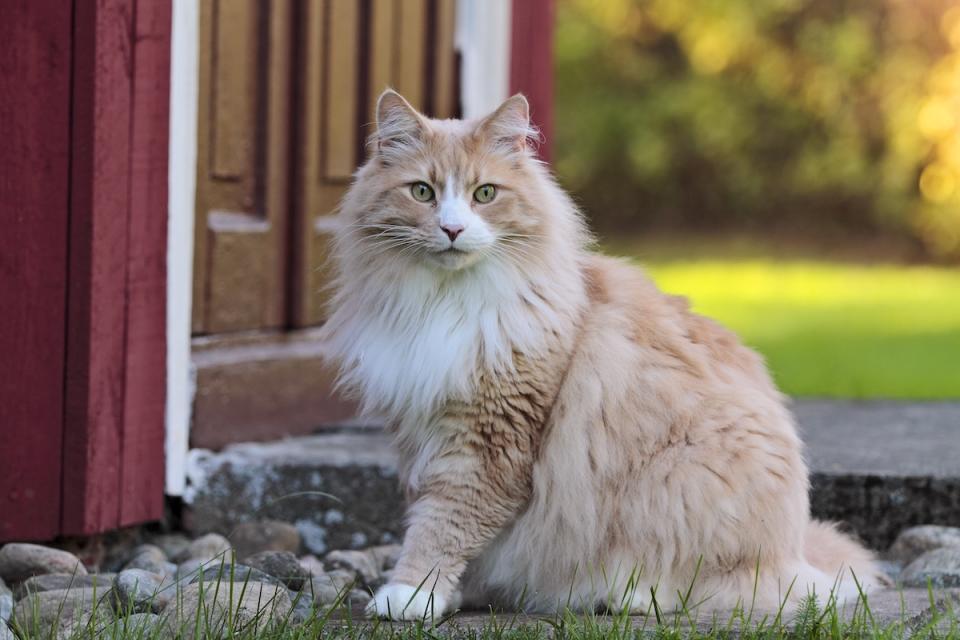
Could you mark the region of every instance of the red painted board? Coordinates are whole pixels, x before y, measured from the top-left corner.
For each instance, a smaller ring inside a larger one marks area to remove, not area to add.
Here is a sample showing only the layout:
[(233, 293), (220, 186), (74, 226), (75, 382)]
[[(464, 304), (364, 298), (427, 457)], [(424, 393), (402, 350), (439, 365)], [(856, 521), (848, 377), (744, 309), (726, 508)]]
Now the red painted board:
[(60, 0), (21, 0), (4, 3), (0, 27), (0, 231), (0, 453), (0, 541), (51, 538), (59, 532), (61, 435), (63, 402), (64, 332), (65, 320), (70, 119), (71, 16)]
[(555, 17), (554, 0), (515, 0), (512, 4), (512, 18), (510, 80), (511, 93), (522, 92), (528, 98), (531, 109), (531, 119), (543, 134), (544, 140), (539, 149), (539, 156), (548, 162), (552, 156), (553, 110), (553, 37)]
[(128, 166), (130, 155), (130, 112), (132, 81), (132, 40), (133, 0), (74, 0), (74, 35), (69, 282), (67, 317), (66, 402), (63, 437), (63, 484), (62, 533), (70, 535), (90, 533), (117, 526), (120, 512), (121, 447), (124, 415), (124, 373), (129, 191)]
[(120, 526), (162, 518), (163, 513), (164, 477), (164, 424), (166, 369), (166, 288), (167, 188), (170, 69), (171, 3), (152, 0), (138, 0), (135, 25), (133, 111), (130, 147), (130, 204), (128, 234), (126, 364), (120, 493)]

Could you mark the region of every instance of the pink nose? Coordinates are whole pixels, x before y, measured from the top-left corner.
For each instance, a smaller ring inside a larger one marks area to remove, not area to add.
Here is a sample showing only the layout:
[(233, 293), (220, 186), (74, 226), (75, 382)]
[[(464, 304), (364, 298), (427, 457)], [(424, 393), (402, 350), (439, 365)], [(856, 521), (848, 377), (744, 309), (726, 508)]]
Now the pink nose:
[(458, 224), (447, 224), (441, 226), (442, 231), (447, 235), (451, 242), (454, 242), (459, 235), (463, 232), (465, 226)]

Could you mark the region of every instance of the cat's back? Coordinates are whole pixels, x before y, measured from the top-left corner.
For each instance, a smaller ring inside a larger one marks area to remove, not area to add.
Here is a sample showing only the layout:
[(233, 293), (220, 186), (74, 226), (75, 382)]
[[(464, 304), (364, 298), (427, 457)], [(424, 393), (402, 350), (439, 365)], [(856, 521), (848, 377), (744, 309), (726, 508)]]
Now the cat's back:
[(660, 290), (642, 269), (623, 260), (592, 253), (585, 262), (584, 274), (589, 300), (589, 309), (584, 326), (584, 344), (590, 343), (590, 348), (606, 354), (611, 362), (627, 356), (640, 359), (640, 367), (660, 371), (660, 378), (673, 376), (675, 383), (708, 385), (749, 384), (757, 391), (781, 399), (761, 357), (743, 344), (734, 333), (712, 319), (694, 313), (685, 297), (667, 294)]

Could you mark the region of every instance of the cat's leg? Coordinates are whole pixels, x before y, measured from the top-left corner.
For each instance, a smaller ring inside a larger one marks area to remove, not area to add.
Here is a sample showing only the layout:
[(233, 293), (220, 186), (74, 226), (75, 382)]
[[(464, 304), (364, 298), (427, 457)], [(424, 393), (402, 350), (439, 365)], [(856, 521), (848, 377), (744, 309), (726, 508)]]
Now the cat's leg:
[(367, 608), (368, 614), (395, 619), (419, 619), (437, 617), (450, 608), (458, 582), (468, 562), (478, 555), (516, 513), (529, 494), (530, 465), (527, 461), (487, 452), (483, 457), (461, 453), (441, 457), (429, 464), (422, 478), (422, 486), (419, 496), (408, 511), (408, 526), (401, 553), (390, 582), (379, 590)]

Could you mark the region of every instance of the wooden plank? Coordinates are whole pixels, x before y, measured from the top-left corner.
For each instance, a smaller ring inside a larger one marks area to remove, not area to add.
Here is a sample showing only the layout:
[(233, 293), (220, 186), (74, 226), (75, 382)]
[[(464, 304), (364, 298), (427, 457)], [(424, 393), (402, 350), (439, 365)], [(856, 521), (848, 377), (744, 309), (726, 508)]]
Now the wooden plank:
[(328, 38), (329, 48), (325, 72), (327, 80), (323, 139), (324, 143), (324, 176), (329, 179), (348, 180), (357, 166), (356, 132), (360, 123), (357, 105), (359, 69), (358, 31), (359, 5), (355, 0), (330, 0), (330, 10)]
[(0, 120), (3, 130), (3, 143), (0, 147), (0, 265), (0, 298), (3, 308), (0, 318), (0, 417), (4, 444), (0, 446), (0, 542), (18, 539), (47, 539), (59, 534), (61, 493), (60, 472), (63, 396), (65, 300), (66, 296), (70, 122), (71, 13), (58, 0), (23, 0), (5, 3), (0, 25)]
[(457, 115), (456, 111), (458, 88), (456, 84), (456, 55), (454, 39), (456, 0), (435, 0), (435, 30), (428, 54), (432, 59), (432, 116), (439, 118), (451, 118)]
[(399, 35), (396, 41), (396, 88), (415, 108), (420, 109), (424, 107), (427, 86), (425, 77), (426, 67), (427, 35), (427, 7), (426, 0), (403, 0), (398, 7), (398, 15)]
[(513, 1), (512, 7), (511, 59), (510, 64), (510, 93), (523, 92), (530, 103), (531, 119), (543, 134), (543, 143), (539, 148), (539, 156), (548, 162), (551, 157), (553, 124), (553, 39), (555, 8), (554, 0), (525, 0), (521, 2)]
[(120, 509), (120, 458), (124, 411), (124, 343), (128, 238), (131, 72), (132, 0), (104, 0), (94, 3), (77, 0), (74, 10), (73, 100), (70, 223), (70, 241), (64, 433), (62, 533), (83, 534), (116, 526)]
[(205, 209), (206, 196), (204, 192), (210, 179), (209, 165), (211, 92), (208, 88), (211, 84), (212, 66), (212, 34), (215, 27), (213, 16), (213, 0), (199, 0), (198, 93), (196, 187), (194, 226), (194, 244), (191, 313), (191, 329), (194, 334), (203, 333), (205, 326), (209, 274), (207, 238), (207, 213)]
[(394, 55), (395, 45), (394, 41), (397, 34), (395, 0), (372, 0), (370, 12), (370, 45), (368, 76), (368, 88), (366, 122), (370, 123), (375, 122), (376, 101), (380, 94), (394, 83)]
[(166, 243), (170, 68), (171, 3), (138, 0), (135, 29), (132, 139), (130, 143), (130, 190), (129, 259), (126, 285), (128, 294), (122, 452), (120, 526), (160, 519), (163, 515), (166, 358)]
[[(324, 165), (324, 156), (327, 152), (328, 94), (328, 77), (332, 6), (327, 0), (302, 2), (298, 33), (299, 53), (302, 59), (296, 83), (301, 89), (296, 110), (298, 130), (295, 146), (294, 183), (295, 202), (293, 223), (295, 232), (291, 234), (292, 292), (290, 311), (291, 324), (297, 328), (322, 323), (324, 311), (323, 289), (329, 275), (326, 265), (329, 235), (317, 231), (317, 221), (327, 218), (333, 211), (345, 189), (345, 180), (328, 180)], [(340, 148), (350, 148), (346, 136)]]
[(213, 129), (212, 146), (212, 174), (218, 178), (238, 181), (248, 175), (254, 165), (257, 76), (253, 71), (257, 66), (258, 41), (257, 20), (262, 19), (255, 0), (228, 0), (215, 2), (213, 28), (213, 75), (211, 124)]

